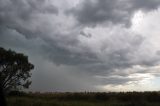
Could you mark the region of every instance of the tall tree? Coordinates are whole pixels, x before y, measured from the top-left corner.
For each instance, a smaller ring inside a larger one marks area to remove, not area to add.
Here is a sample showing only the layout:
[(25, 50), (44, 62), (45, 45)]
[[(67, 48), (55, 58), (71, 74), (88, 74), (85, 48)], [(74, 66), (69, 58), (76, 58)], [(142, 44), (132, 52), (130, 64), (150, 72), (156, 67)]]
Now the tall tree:
[(22, 88), (28, 88), (31, 83), (32, 82), (28, 79), (31, 77), (31, 72), (30, 72), (34, 67), (35, 66), (28, 61), (28, 57), (21, 53), (17, 53), (11, 50), (7, 50), (1, 47), (0, 48), (0, 85), (3, 90), (3, 91), (7, 92), (14, 89), (14, 90), (17, 89), (15, 90)]

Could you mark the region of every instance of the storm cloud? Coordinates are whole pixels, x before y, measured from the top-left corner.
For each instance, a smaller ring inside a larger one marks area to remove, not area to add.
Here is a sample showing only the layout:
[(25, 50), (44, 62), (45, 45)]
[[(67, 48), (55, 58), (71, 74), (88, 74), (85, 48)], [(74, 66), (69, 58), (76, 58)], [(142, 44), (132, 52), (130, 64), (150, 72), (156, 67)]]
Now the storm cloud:
[(71, 13), (75, 16), (80, 23), (81, 24), (89, 25), (90, 26), (94, 26), (98, 24), (109, 23), (117, 24), (121, 24), (130, 25), (130, 20), (134, 13), (138, 10), (149, 11), (155, 9), (157, 9), (160, 4), (160, 1), (156, 0), (119, 0), (84, 0), (81, 4), (76, 7), (75, 7), (71, 9)]
[[(159, 51), (159, 39), (158, 34), (160, 29), (157, 23), (159, 22), (160, 12), (159, 8), (160, 2), (159, 0), (75, 0), (71, 1), (67, 0), (62, 1), (54, 0), (0, 0), (0, 46), (9, 49), (9, 48), (25, 54), (29, 56), (29, 58), (36, 68), (33, 72), (32, 78), (33, 82), (31, 90), (48, 91), (98, 91), (98, 90), (102, 91), (104, 86), (117, 86), (121, 85), (125, 87), (126, 85), (138, 83), (159, 77), (158, 71), (160, 62)], [(154, 23), (153, 20), (157, 20)]]

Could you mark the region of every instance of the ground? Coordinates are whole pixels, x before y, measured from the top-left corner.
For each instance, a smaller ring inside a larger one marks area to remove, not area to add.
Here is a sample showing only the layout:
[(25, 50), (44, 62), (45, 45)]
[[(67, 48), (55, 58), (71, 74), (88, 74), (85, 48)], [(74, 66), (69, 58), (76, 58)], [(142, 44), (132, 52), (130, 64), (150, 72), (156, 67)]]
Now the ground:
[(91, 92), (75, 93), (33, 93), (29, 92), (31, 93), (13, 93), (8, 96), (7, 97), (7, 102), (8, 106), (160, 106), (160, 93), (158, 92), (130, 92), (122, 93), (124, 92), (116, 93), (95, 93)]

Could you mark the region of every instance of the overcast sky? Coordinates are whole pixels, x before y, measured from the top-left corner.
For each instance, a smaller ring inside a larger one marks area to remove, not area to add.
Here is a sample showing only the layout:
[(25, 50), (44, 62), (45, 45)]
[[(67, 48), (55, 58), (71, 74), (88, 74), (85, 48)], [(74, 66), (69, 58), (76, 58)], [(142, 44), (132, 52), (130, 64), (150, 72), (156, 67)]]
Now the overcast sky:
[(29, 61), (35, 65), (35, 68), (32, 72), (32, 84), (29, 90), (36, 91), (103, 91), (137, 91), (156, 90), (160, 90), (160, 14), (160, 0), (0, 0), (0, 46), (1, 46), (7, 49), (11, 49), (29, 56)]

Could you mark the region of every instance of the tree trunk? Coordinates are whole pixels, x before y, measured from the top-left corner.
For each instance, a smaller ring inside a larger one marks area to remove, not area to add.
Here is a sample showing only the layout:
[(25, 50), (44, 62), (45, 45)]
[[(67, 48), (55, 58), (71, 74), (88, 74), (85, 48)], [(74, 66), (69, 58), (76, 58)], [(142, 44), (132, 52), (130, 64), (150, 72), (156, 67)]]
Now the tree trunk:
[(4, 94), (3, 89), (0, 83), (0, 106), (6, 106), (6, 102)]

